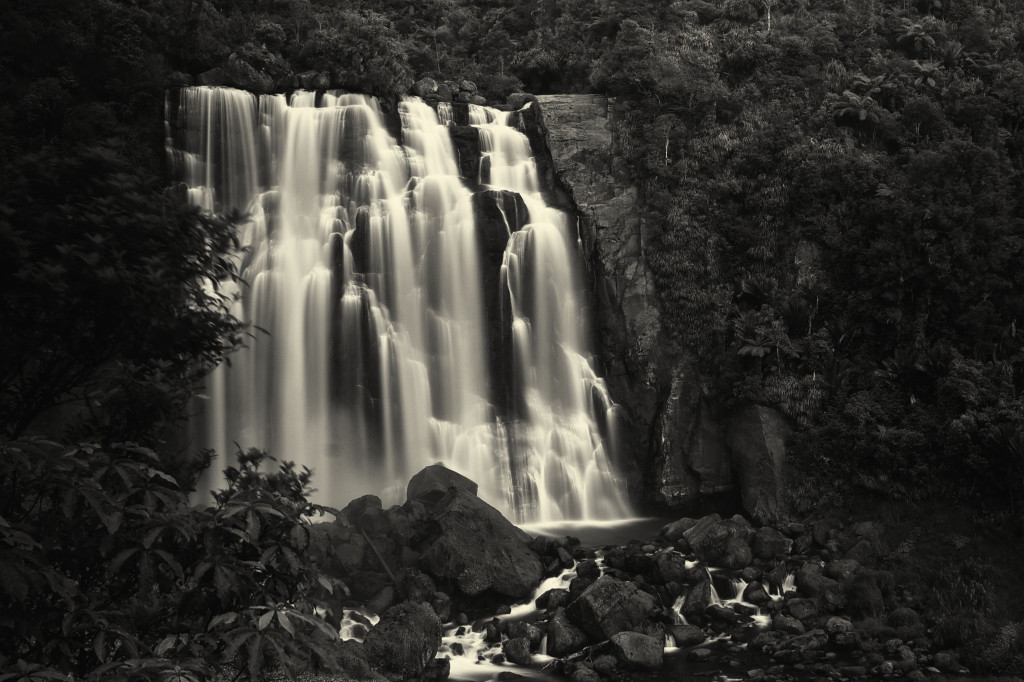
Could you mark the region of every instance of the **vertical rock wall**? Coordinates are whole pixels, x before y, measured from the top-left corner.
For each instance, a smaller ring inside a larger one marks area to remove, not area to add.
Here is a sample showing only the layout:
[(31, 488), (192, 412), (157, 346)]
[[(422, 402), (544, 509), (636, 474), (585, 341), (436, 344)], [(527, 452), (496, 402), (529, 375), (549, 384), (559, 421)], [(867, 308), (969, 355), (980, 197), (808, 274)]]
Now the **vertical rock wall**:
[(675, 507), (698, 505), (710, 495), (739, 490), (746, 510), (766, 522), (779, 515), (778, 490), (788, 428), (779, 414), (769, 408), (759, 407), (741, 411), (722, 422), (714, 418), (702, 394), (701, 379), (691, 359), (666, 354), (653, 276), (644, 261), (645, 237), (644, 207), (638, 189), (629, 176), (624, 160), (616, 156), (613, 133), (614, 109), (602, 95), (537, 95), (535, 105), (522, 112), (523, 122), (541, 162), (540, 172), (556, 201), (580, 217), (579, 231), (595, 296), (593, 317), (598, 359), (615, 399), (628, 412), (629, 432), (625, 470), (630, 474), (646, 500)]

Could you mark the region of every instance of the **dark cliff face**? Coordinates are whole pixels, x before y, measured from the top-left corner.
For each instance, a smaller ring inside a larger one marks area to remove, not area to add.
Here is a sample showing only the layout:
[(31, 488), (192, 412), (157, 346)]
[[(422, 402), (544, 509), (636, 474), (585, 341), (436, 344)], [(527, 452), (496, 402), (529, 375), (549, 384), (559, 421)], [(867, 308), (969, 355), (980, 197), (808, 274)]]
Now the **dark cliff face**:
[(712, 415), (702, 390), (702, 380), (691, 358), (670, 355), (666, 347), (653, 277), (645, 261), (645, 209), (640, 193), (629, 177), (622, 159), (616, 156), (612, 128), (615, 112), (606, 97), (598, 95), (541, 95), (519, 115), (538, 156), (538, 165), (552, 202), (577, 215), (592, 294), (592, 319), (596, 361), (615, 399), (626, 413), (628, 435), (618, 459), (640, 499), (649, 504), (676, 507), (699, 507), (713, 496), (739, 494), (745, 509), (759, 518), (767, 521), (780, 515), (778, 496), (788, 428), (781, 416), (772, 409), (752, 406), (719, 420)]

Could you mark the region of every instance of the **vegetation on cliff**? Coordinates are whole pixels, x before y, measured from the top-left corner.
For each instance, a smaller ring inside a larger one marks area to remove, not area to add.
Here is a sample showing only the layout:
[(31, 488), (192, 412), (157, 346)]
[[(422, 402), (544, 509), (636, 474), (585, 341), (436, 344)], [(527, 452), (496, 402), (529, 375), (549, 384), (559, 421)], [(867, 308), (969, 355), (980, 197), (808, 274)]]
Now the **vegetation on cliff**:
[[(997, 0), (679, 0), (673, 3), (569, 0), (433, 0), (411, 3), (395, 0), (42, 0), (9, 8), (0, 19), (0, 149), (8, 162), (0, 174), (0, 248), (6, 300), (0, 319), (5, 330), (0, 393), (5, 435), (17, 435), (48, 409), (64, 401), (95, 407), (68, 437), (96, 439), (104, 448), (73, 453), (98, 467), (111, 444), (131, 439), (166, 454), (165, 428), (185, 407), (198, 375), (235, 343), (238, 330), (215, 292), (197, 286), (196, 275), (230, 278), (228, 223), (201, 216), (161, 198), (163, 88), (170, 73), (191, 77), (219, 67), (262, 88), (288, 90), (299, 73), (328, 74), (327, 80), (392, 99), (418, 78), (471, 79), (492, 99), (514, 92), (603, 92), (618, 98), (618, 143), (646, 197), (647, 262), (655, 272), (663, 323), (675, 353), (699, 358), (712, 402), (720, 410), (751, 402), (776, 406), (798, 425), (792, 449), (794, 505), (798, 513), (866, 495), (910, 505), (933, 496), (969, 504), (991, 525), (1024, 520), (1024, 347), (1019, 336), (1024, 163), (1024, 8)], [(959, 594), (935, 608), (969, 612), (972, 593), (993, 580), (987, 567), (964, 563), (932, 577), (958, 584)], [(3, 513), (3, 551), (38, 554), (10, 505)], [(111, 506), (94, 507), (93, 524), (109, 524)]]

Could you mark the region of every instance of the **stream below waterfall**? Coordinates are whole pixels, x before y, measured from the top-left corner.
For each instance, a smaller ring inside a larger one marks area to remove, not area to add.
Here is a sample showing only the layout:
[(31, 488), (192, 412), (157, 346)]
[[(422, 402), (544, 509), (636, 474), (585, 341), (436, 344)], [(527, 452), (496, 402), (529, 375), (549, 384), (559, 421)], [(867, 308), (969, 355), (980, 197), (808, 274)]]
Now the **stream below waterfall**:
[[(670, 634), (665, 636), (663, 669), (657, 673), (634, 673), (638, 678), (661, 682), (678, 682), (686, 680), (741, 680), (747, 678), (745, 670), (770, 667), (768, 655), (747, 649), (745, 642), (770, 624), (772, 618), (765, 609), (743, 601), (742, 596), (747, 584), (736, 572), (712, 568), (706, 569), (711, 581), (711, 603), (737, 613), (737, 623), (750, 632), (738, 639), (736, 633), (710, 632), (707, 640), (697, 645), (678, 646)], [(533, 623), (546, 618), (545, 610), (536, 606), (536, 600), (553, 588), (568, 589), (577, 572), (575, 566), (543, 580), (529, 600), (511, 606), (507, 613), (480, 616), (465, 624), (443, 623), (442, 642), (436, 657), (450, 660), (450, 680), (461, 682), (510, 682), (518, 677), (555, 680), (565, 679), (558, 669), (558, 659), (547, 654), (546, 635), (527, 666), (514, 664), (506, 660), (500, 638), (489, 637), (488, 626), (520, 622)], [(659, 517), (645, 517), (603, 522), (558, 522), (522, 525), (522, 529), (533, 535), (556, 538), (568, 535), (580, 540), (576, 556), (593, 555), (603, 576), (605, 549), (641, 542), (636, 538), (655, 538), (668, 519)], [(379, 620), (375, 614), (353, 611), (347, 613), (341, 631), (342, 639), (360, 639)], [(782, 583), (768, 589), (772, 602), (781, 602), (785, 594), (795, 589), (793, 574), (788, 574)], [(715, 660), (692, 660), (691, 652), (704, 649), (715, 652)], [(683, 601), (681, 597), (672, 607), (677, 624), (687, 622), (681, 611)], [(681, 557), (675, 550), (644, 545), (652, 554), (669, 552)], [(742, 669), (721, 665), (724, 657), (743, 663)], [(686, 560), (687, 568), (701, 567), (700, 561), (691, 558)]]

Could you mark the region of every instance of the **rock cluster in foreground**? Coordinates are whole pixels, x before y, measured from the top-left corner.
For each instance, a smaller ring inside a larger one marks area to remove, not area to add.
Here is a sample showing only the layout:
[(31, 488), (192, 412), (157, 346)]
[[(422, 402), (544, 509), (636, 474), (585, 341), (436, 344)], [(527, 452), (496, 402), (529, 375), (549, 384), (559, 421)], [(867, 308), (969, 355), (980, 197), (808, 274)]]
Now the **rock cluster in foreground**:
[[(435, 680), (447, 677), (447, 662), (434, 657), (440, 651), (459, 656), (458, 645), (441, 649), (441, 623), (451, 622), (482, 634), (490, 662), (529, 666), (545, 641), (547, 654), (559, 658), (558, 670), (576, 682), (619, 679), (623, 673), (641, 677), (666, 665), (665, 642), (684, 650), (675, 654), (703, 667), (755, 680), (783, 680), (805, 675), (854, 679), (881, 676), (920, 679), (933, 672), (955, 673), (963, 670), (950, 652), (935, 652), (917, 610), (897, 591), (892, 574), (872, 567), (887, 553), (879, 524), (867, 522), (844, 526), (832, 520), (754, 528), (743, 516), (684, 518), (664, 526), (658, 538), (592, 552), (572, 538), (530, 538), (476, 496), (473, 482), (436, 464), (413, 477), (405, 504), (384, 510), (375, 496), (352, 501), (332, 524), (317, 524), (315, 561), (349, 585), (354, 601), (383, 617), (365, 632), (365, 644), (346, 643), (371, 669), (393, 680), (417, 678)], [(565, 583), (536, 597), (537, 614), (532, 622), (487, 618), (531, 597), (543, 577), (559, 575), (569, 569)]]

